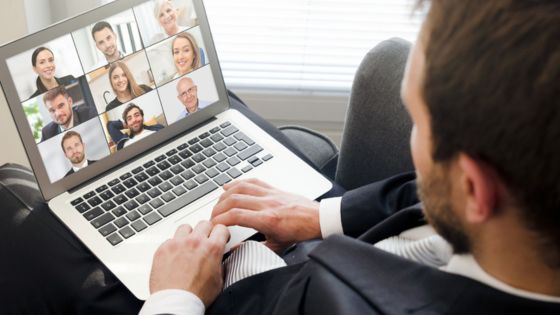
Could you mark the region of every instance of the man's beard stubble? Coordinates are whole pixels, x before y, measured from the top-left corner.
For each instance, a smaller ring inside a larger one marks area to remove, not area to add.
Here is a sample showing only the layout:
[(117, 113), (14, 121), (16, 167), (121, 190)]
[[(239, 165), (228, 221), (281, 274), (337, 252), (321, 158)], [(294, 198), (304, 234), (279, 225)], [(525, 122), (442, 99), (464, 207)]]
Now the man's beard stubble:
[(461, 222), (455, 213), (451, 201), (451, 183), (445, 173), (445, 167), (434, 165), (431, 172), (423, 178), (418, 180), (418, 194), (423, 204), (423, 211), (429, 224), (433, 226), (437, 233), (450, 243), (454, 250), (454, 254), (460, 254), (469, 253), (471, 249), (471, 245), (469, 239), (464, 230)]

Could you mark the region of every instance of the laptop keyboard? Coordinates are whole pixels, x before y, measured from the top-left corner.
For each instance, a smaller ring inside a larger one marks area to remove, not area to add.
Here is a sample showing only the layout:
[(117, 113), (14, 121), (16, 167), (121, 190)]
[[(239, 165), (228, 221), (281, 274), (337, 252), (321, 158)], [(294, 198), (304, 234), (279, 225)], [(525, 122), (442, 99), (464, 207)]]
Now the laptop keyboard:
[(250, 171), (272, 158), (272, 154), (266, 154), (260, 146), (228, 121), (155, 158), (71, 201), (72, 205), (114, 246), (159, 222), (166, 217), (213, 191), (224, 184)]

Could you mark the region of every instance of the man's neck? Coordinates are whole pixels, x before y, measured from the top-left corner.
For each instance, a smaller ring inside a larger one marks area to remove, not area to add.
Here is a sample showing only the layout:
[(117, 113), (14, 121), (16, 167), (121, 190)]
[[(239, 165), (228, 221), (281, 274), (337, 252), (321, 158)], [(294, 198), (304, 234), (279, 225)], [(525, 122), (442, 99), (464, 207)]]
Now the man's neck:
[(72, 163), (73, 168), (76, 169), (80, 169), (86, 166), (87, 166), (87, 159), (84, 155), (84, 159), (79, 163), (77, 164)]
[(117, 51), (112, 55), (110, 56), (106, 56), (106, 59), (108, 63), (110, 63), (116, 61), (120, 58), (120, 52), (119, 50), (115, 50)]
[(67, 123), (63, 125), (60, 126), (65, 130), (62, 131), (67, 130), (73, 127), (74, 125), (74, 121), (73, 112), (71, 112), (71, 116)]
[[(553, 296), (560, 296), (560, 268), (553, 268), (546, 263), (541, 252), (543, 249), (534, 233), (528, 231), (523, 227), (501, 226), (495, 225), (492, 230), (482, 234), (477, 240), (477, 244), (473, 244), (473, 255), (476, 260), (484, 271), (493, 277), (513, 287), (532, 292)], [(551, 251), (557, 250), (554, 248), (547, 249)], [(503, 232), (509, 230), (507, 234)]]

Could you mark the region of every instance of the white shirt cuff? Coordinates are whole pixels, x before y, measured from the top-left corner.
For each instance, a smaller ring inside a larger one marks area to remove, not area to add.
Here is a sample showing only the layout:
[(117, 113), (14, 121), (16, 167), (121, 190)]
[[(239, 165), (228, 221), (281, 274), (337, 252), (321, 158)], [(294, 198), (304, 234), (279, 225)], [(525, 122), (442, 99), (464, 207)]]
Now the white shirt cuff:
[(319, 214), (320, 226), (322, 238), (326, 238), (331, 235), (336, 234), (343, 234), (343, 229), (341, 219), (341, 203), (342, 197), (336, 197), (334, 198), (330, 198), (324, 199), (320, 201)]
[(145, 302), (138, 315), (166, 314), (185, 315), (203, 315), (205, 311), (205, 307), (202, 301), (197, 296), (190, 292), (184, 290), (173, 289), (159, 291), (151, 295)]

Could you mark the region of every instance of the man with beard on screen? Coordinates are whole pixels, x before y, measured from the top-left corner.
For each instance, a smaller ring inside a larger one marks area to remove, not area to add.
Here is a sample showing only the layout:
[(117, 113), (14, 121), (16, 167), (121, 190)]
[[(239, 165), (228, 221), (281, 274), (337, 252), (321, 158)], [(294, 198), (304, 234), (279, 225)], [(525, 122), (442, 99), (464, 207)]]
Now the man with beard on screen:
[(70, 175), (82, 169), (95, 162), (94, 160), (87, 160), (85, 152), (85, 145), (83, 142), (81, 135), (77, 132), (72, 130), (65, 133), (61, 141), (61, 146), (66, 157), (71, 163), (71, 169), (66, 173), (65, 177)]

